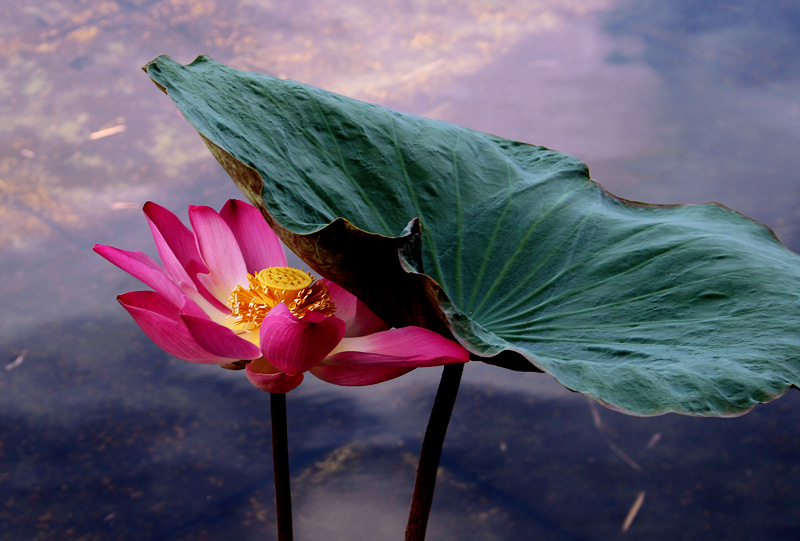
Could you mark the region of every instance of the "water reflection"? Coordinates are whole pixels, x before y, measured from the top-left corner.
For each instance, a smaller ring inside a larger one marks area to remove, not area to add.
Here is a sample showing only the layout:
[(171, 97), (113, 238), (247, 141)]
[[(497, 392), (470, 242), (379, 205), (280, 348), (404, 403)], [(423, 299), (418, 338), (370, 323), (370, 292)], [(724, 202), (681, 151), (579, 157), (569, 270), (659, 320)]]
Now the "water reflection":
[[(587, 0), (524, 3), (465, 0), (447, 3), (310, 0), (300, 3), (141, 0), (50, 3), (38, 1), (0, 5), (0, 88), (7, 99), (0, 101), (0, 269), (7, 285), (0, 289), (0, 365), (7, 366), (26, 350), (23, 362), (0, 372), (0, 535), (10, 539), (270, 539), (273, 535), (266, 398), (236, 374), (173, 360), (149, 343), (112, 299), (140, 285), (90, 252), (93, 243), (152, 251), (140, 206), (150, 198), (180, 213), (191, 203), (220, 207), (228, 197), (240, 197), (184, 120), (138, 68), (162, 52), (186, 63), (200, 52), (237, 67), (287, 76), (368, 100), (569, 152), (589, 162), (595, 178), (623, 197), (663, 203), (717, 200), (766, 222), (795, 250), (800, 249), (800, 159), (798, 35), (800, 11), (796, 3)], [(614, 539), (639, 492), (645, 500), (626, 538), (786, 539), (798, 536), (800, 406), (796, 392), (734, 421), (671, 416), (640, 420), (591, 407), (544, 376), (514, 374), (483, 365), (469, 365), (447, 442), (430, 531), (430, 539)], [(298, 539), (396, 539), (403, 527), (418, 448), (439, 372), (431, 369), (371, 389), (347, 390), (310, 380), (288, 396)]]
[(717, 199), (775, 227), (787, 243), (796, 250), (800, 247), (800, 190), (793, 156), (800, 136), (800, 63), (795, 52), (800, 45), (800, 8), (794, 2), (776, 2), (763, 11), (758, 2), (711, 3), (680, 0), (649, 10), (639, 3), (630, 3), (604, 15), (605, 27), (613, 37), (637, 44), (635, 50), (615, 49), (611, 58), (622, 65), (645, 65), (658, 76), (660, 84), (658, 105), (665, 145), (659, 156), (643, 156), (631, 161), (630, 168), (638, 174), (660, 179), (659, 186), (642, 192), (649, 197), (677, 203), (681, 196), (694, 200)]

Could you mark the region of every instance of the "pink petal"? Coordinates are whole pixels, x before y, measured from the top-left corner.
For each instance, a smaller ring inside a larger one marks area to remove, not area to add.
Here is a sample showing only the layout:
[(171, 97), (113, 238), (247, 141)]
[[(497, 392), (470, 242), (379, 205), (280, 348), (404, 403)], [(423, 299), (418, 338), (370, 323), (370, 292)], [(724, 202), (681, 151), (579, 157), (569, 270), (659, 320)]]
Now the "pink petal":
[(385, 331), (362, 337), (344, 338), (332, 353), (321, 363), (311, 370), (314, 375), (328, 382), (340, 385), (367, 385), (377, 383), (400, 376), (417, 367), (426, 367), (465, 362), (469, 360), (469, 353), (458, 344), (426, 329), (412, 326)]
[(187, 282), (196, 288), (192, 279), (184, 268), (180, 263), (175, 255), (167, 245), (161, 233), (150, 223), (151, 231), (164, 269), (176, 283)]
[(390, 325), (386, 323), (369, 309), (366, 304), (337, 284), (327, 279), (322, 279), (326, 286), (336, 307), (336, 316), (345, 321), (347, 328), (345, 337), (361, 336), (389, 329)]
[(194, 302), (188, 297), (184, 297), (184, 298), (179, 311), (179, 316), (183, 316), (185, 315), (192, 316), (203, 319), (210, 319), (210, 316), (201, 306)]
[[(143, 209), (155, 241), (158, 252), (166, 270), (176, 278), (185, 274), (191, 277), (199, 273), (204, 274), (210, 272), (203, 262), (196, 243), (195, 236), (174, 214), (165, 208), (153, 202), (146, 202)], [(176, 269), (174, 275), (172, 266), (176, 261), (184, 272)]]
[(151, 258), (143, 252), (135, 251), (129, 251), (103, 245), (94, 245), (94, 251), (112, 263), (152, 288), (174, 304), (176, 308), (181, 305), (184, 294), (178, 284)]
[(345, 323), (336, 317), (325, 317), (322, 321), (314, 322), (308, 318), (297, 319), (282, 302), (272, 309), (263, 320), (260, 331), (261, 350), (265, 358), (278, 369), (292, 375), (302, 373), (323, 360), (327, 354), (333, 350), (343, 337), (345, 330)]
[(203, 348), (216, 355), (239, 360), (250, 359), (255, 359), (261, 356), (261, 350), (253, 343), (239, 336), (230, 329), (209, 319), (207, 315), (199, 313), (194, 307), (185, 306), (181, 313), (180, 317), (194, 340)]
[(269, 267), (287, 267), (287, 260), (282, 246), (279, 240), (257, 208), (242, 201), (231, 199), (224, 205), (219, 214), (230, 228), (236, 239), (241, 250), (248, 272), (252, 274)]
[(310, 370), (311, 373), (318, 378), (329, 383), (342, 386), (359, 386), (372, 385), (393, 379), (401, 376), (413, 370), (413, 368), (396, 368), (385, 366), (365, 366), (351, 367), (344, 365), (334, 365), (328, 364), (324, 361)]
[(171, 355), (184, 360), (192, 362), (210, 364), (224, 364), (236, 359), (217, 356), (202, 348), (193, 338), (179, 316), (178, 308), (171, 302), (156, 292), (148, 291), (134, 291), (118, 296), (118, 301), (126, 309), (143, 332), (157, 345)]
[(249, 381), (261, 390), (272, 393), (286, 393), (300, 385), (304, 377), (302, 373), (291, 375), (281, 372), (262, 358), (247, 364), (246, 369), (246, 374)]
[(210, 305), (205, 299), (196, 294), (194, 295), (188, 295), (183, 298), (183, 303), (180, 309), (180, 316), (189, 315), (198, 317), (204, 319), (210, 319), (219, 325), (226, 326), (230, 315), (230, 309), (223, 312)]
[(163, 267), (176, 283), (182, 284), (185, 291), (191, 285), (205, 300), (209, 302), (218, 310), (229, 313), (227, 307), (214, 297), (200, 281), (198, 274), (207, 274), (209, 270), (202, 261), (194, 234), (170, 211), (152, 202), (147, 202), (143, 208), (160, 257)]
[(198, 278), (214, 297), (224, 304), (228, 301), (231, 293), (237, 285), (247, 285), (247, 271), (241, 251), (231, 230), (222, 218), (211, 207), (199, 206), (189, 206), (189, 217), (194, 230), (200, 252), (211, 274), (199, 275)]

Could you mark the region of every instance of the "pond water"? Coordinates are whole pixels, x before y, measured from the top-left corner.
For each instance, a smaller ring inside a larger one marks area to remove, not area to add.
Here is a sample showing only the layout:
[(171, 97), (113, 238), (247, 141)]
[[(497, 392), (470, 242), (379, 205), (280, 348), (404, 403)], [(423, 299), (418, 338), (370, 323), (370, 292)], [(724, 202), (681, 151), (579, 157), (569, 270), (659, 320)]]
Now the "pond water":
[[(234, 67), (292, 78), (354, 97), (566, 152), (588, 162), (594, 178), (620, 197), (657, 203), (717, 201), (768, 224), (789, 248), (800, 251), (800, 3), (792, 0), (757, 1), (487, 0), (369, 2), (365, 0), (91, 0), (60, 2), (30, 0), (0, 5), (0, 266), (4, 280), (0, 295), (0, 534), (3, 539), (274, 539), (268, 398), (237, 373), (173, 360), (145, 338), (114, 298), (141, 285), (91, 252), (94, 242), (154, 253), (140, 206), (152, 199), (184, 216), (188, 204), (220, 205), (239, 194), (192, 129), (139, 68), (160, 53), (186, 63), (202, 52)], [(498, 539), (795, 539), (800, 537), (800, 399), (796, 390), (737, 419), (700, 419), (671, 415), (640, 419), (617, 414), (565, 390), (546, 375), (516, 373), (469, 362), (446, 442), (429, 531), (429, 540)], [(414, 478), (414, 465), (441, 369), (429, 369), (368, 389), (340, 389), (309, 378), (288, 397), (296, 537), (305, 540), (400, 539)], [(641, 494), (641, 507), (625, 533), (622, 523)]]

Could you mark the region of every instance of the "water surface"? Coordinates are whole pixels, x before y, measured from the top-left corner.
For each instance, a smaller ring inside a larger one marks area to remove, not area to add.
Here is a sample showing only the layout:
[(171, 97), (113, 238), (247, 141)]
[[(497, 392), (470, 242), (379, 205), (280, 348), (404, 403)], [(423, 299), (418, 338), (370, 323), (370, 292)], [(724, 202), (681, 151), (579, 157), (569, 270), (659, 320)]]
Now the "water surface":
[[(0, 434), (0, 536), (9, 539), (270, 539), (274, 537), (267, 397), (237, 374), (174, 360), (147, 341), (113, 298), (141, 285), (90, 252), (94, 242), (154, 253), (140, 208), (152, 199), (184, 215), (188, 204), (221, 205), (239, 194), (171, 103), (139, 69), (162, 52), (184, 63), (203, 53), (234, 67), (289, 77), (354, 97), (570, 153), (588, 163), (594, 178), (620, 197), (657, 203), (718, 201), (766, 223), (791, 250), (800, 251), (800, 6), (795, 2), (673, 0), (655, 3), (619, 0), (398, 2), (308, 0), (303, 2), (119, 0), (56, 3), (33, 0), (0, 6), (0, 271), (0, 356)], [(470, 362), (448, 435), (429, 533), (429, 539), (791, 539), (800, 536), (800, 402), (795, 391), (738, 419), (634, 418), (611, 412), (563, 389), (546, 375), (517, 374)], [(310, 379), (287, 397), (297, 539), (398, 539), (404, 526), (418, 450), (440, 371), (430, 368), (370, 389), (340, 389)], [(645, 501), (626, 534), (621, 533), (624, 518), (641, 492)]]

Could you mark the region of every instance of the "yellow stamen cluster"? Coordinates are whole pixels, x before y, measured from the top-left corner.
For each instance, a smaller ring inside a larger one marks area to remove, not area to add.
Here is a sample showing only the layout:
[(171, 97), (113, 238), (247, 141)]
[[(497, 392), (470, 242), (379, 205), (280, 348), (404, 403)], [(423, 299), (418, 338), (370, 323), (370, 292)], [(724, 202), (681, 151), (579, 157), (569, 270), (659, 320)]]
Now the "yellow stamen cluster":
[(260, 271), (255, 275), (248, 274), (249, 288), (237, 286), (231, 294), (228, 305), (234, 318), (239, 318), (233, 324), (233, 331), (244, 332), (257, 330), (268, 312), (279, 303), (283, 302), (296, 317), (301, 318), (311, 311), (318, 312), (326, 316), (334, 315), (335, 306), (324, 283), (317, 281), (309, 274), (299, 269), (287, 267), (271, 267)]

